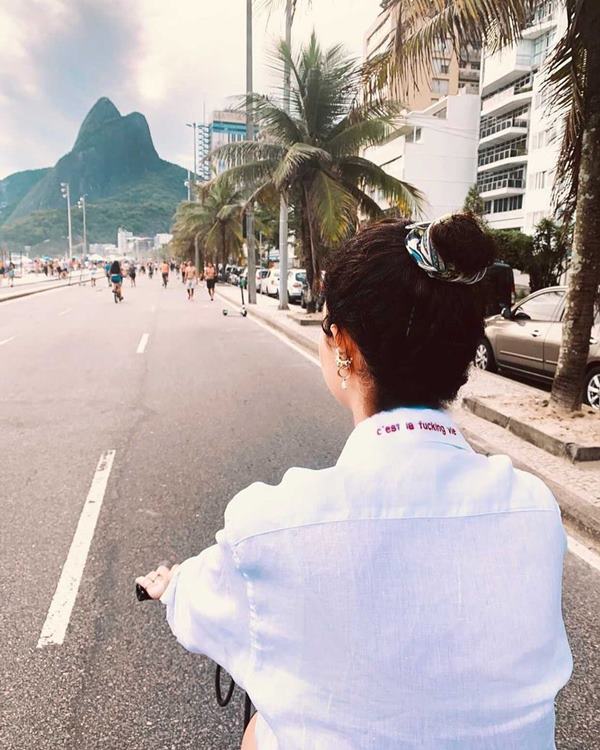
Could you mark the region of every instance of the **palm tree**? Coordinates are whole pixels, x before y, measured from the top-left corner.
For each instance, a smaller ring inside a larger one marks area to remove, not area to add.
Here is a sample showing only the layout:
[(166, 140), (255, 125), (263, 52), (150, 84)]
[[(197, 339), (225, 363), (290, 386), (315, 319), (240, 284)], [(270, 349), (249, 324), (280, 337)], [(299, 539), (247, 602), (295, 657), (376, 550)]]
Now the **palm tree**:
[(230, 166), (215, 182), (225, 180), (250, 191), (252, 201), (281, 193), (293, 205), (297, 219), (299, 236), (306, 264), (308, 282), (315, 298), (320, 278), (320, 262), (324, 248), (335, 246), (355, 229), (359, 212), (369, 218), (382, 216), (382, 210), (372, 195), (376, 194), (400, 207), (405, 215), (411, 214), (421, 201), (421, 194), (410, 185), (391, 176), (374, 163), (360, 156), (363, 148), (381, 143), (393, 132), (400, 110), (399, 105), (382, 100), (364, 104), (357, 102), (361, 86), (361, 72), (356, 62), (346, 56), (339, 45), (324, 51), (314, 35), (295, 57), (286, 43), (281, 41), (273, 61), (280, 74), (288, 64), (292, 73), (290, 112), (286, 112), (281, 98), (252, 95), (251, 101), (262, 139), (224, 145), (213, 152), (213, 158)]
[(241, 192), (225, 180), (205, 183), (199, 188), (199, 202), (181, 202), (175, 214), (172, 245), (176, 255), (183, 257), (192, 257), (194, 249), (203, 249), (201, 267), (208, 260), (225, 265), (231, 260), (238, 262), (242, 253), (243, 236), (241, 219), (244, 205)]
[[(549, 61), (547, 85), (554, 114), (565, 118), (565, 128), (555, 187), (556, 204), (566, 225), (575, 214), (575, 231), (564, 320), (561, 352), (551, 400), (560, 407), (572, 411), (580, 408), (594, 309), (600, 286), (600, 43), (600, 2), (596, 0), (564, 0), (568, 16), (568, 28)], [(395, 30), (387, 48), (371, 63), (367, 72), (372, 89), (385, 84), (413, 81), (416, 72), (431, 71), (433, 58), (439, 45), (450, 41), (457, 50), (485, 42), (492, 50), (517, 43), (537, 3), (531, 0), (383, 0), (381, 24), (393, 23)]]

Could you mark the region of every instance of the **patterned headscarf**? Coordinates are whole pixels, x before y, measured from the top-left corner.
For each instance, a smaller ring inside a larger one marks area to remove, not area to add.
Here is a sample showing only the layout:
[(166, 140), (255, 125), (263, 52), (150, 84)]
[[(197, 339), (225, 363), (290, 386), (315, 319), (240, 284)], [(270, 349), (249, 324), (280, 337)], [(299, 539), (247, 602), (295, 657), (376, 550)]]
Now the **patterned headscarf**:
[(459, 271), (451, 264), (445, 262), (436, 249), (431, 237), (431, 229), (436, 222), (421, 222), (407, 226), (408, 234), (405, 241), (407, 251), (416, 264), (432, 278), (443, 281), (460, 283), (468, 285), (474, 284), (482, 280), (486, 273), (486, 269), (472, 274), (467, 274)]

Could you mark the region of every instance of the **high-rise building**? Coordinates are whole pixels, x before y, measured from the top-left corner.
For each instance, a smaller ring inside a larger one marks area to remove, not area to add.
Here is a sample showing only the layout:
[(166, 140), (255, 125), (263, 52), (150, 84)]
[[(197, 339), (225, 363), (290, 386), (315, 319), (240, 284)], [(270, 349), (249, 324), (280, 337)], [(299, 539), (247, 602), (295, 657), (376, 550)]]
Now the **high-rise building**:
[[(225, 144), (237, 142), (245, 140), (247, 136), (247, 125), (246, 114), (240, 111), (224, 110), (214, 112), (212, 121), (208, 127), (210, 139), (210, 149), (211, 151)], [(217, 162), (216, 167), (217, 174), (221, 172), (225, 169), (225, 165), (221, 162)]]
[[(468, 190), (475, 183), (477, 166), (477, 152), (480, 100), (478, 95), (462, 93), (455, 96), (449, 96), (431, 105), (423, 111), (413, 111), (407, 114), (403, 125), (390, 140), (380, 146), (368, 149), (365, 155), (392, 176), (412, 184), (422, 192), (425, 198), (425, 203), (422, 208), (422, 219), (431, 220), (462, 208)], [(385, 201), (381, 195), (374, 195), (380, 206), (385, 206)]]
[(552, 188), (560, 141), (560, 133), (547, 111), (547, 91), (543, 88), (546, 77), (544, 64), (566, 26), (566, 14), (562, 0), (540, 0), (529, 23), (522, 33), (522, 40), (517, 44), (483, 56), (481, 94), (481, 113), (477, 184), (485, 205), (486, 219), (494, 229), (518, 229), (531, 233), (539, 221), (552, 213)]
[[(419, 188), (424, 195), (423, 218), (431, 220), (444, 214), (462, 208), (467, 192), (477, 179), (477, 151), (480, 104), (479, 85), (481, 54), (479, 50), (470, 50), (457, 54), (449, 42), (439, 48), (430, 71), (422, 71), (415, 80), (392, 82), (385, 93), (388, 97), (399, 100), (406, 108), (402, 126), (383, 145), (367, 150), (366, 155), (390, 174)], [(368, 61), (386, 49), (395, 31), (396, 19), (392, 16), (387, 24), (382, 24), (379, 18), (365, 37), (365, 56)], [(385, 204), (381, 196), (375, 196), (381, 206)]]

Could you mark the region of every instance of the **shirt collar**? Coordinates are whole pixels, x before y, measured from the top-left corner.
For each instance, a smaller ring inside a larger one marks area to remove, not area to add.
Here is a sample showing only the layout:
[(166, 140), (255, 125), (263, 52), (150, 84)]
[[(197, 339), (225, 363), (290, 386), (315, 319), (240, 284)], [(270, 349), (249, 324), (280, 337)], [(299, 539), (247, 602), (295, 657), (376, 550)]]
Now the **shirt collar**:
[(378, 453), (385, 451), (395, 452), (401, 445), (406, 447), (427, 444), (445, 445), (472, 452), (473, 450), (446, 411), (434, 409), (401, 407), (393, 410), (380, 412), (359, 423), (350, 435), (338, 460), (338, 464), (355, 463), (369, 457), (374, 450)]

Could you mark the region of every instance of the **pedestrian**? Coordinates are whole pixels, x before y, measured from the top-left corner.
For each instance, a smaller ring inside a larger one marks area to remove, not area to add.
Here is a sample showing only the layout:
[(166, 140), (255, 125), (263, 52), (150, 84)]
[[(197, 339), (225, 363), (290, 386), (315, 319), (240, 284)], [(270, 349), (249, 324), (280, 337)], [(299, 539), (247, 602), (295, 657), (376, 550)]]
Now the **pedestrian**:
[(128, 271), (128, 275), (130, 280), (130, 286), (135, 288), (136, 284), (136, 267), (135, 263), (130, 263)]
[(187, 295), (189, 300), (193, 300), (195, 287), (197, 280), (197, 272), (195, 267), (190, 261), (186, 265), (184, 274), (186, 282), (187, 291)]
[(1, 287), (4, 280), (6, 271), (5, 266), (3, 261), (0, 261), (0, 285)]
[(337, 748), (494, 750), (554, 748), (555, 697), (571, 676), (572, 660), (561, 612), (561, 585), (566, 544), (559, 508), (549, 489), (534, 475), (515, 469), (508, 458), (475, 454), (446, 409), (466, 380), (485, 326), (476, 285), (494, 259), (495, 243), (472, 214), (454, 214), (427, 225), (393, 219), (366, 227), (331, 255), (324, 284), (325, 315), (319, 349), (323, 377), (332, 396), (352, 415), (355, 426), (335, 466), (321, 470), (293, 468), (277, 487), (255, 483), (232, 499), (214, 546), (172, 568), (162, 566), (138, 580), (153, 598), (162, 597), (169, 626), (186, 649), (209, 656), (233, 675), (259, 708), (246, 733), (242, 748)]
[(214, 301), (214, 294), (216, 279), (216, 270), (214, 265), (212, 262), (208, 262), (205, 268), (204, 273), (204, 277), (206, 281), (206, 285), (209, 295), (211, 302)]
[(169, 277), (169, 270), (170, 266), (168, 262), (164, 260), (161, 267), (161, 271), (163, 283), (163, 286), (166, 290), (167, 286)]
[(107, 260), (104, 265), (105, 274), (107, 279), (108, 285), (110, 288), (111, 286), (111, 282), (110, 275), (111, 265), (110, 261)]
[(181, 278), (183, 284), (187, 281), (187, 269), (190, 264), (190, 262), (182, 262), (181, 267)]
[(90, 272), (91, 282), (90, 280), (91, 287), (96, 287), (96, 280), (97, 268), (95, 263), (93, 263), (91, 267)]
[(154, 266), (153, 262), (150, 262), (148, 265), (148, 276), (150, 280), (153, 278), (154, 272)]
[(8, 266), (8, 272), (9, 286), (12, 287), (14, 286), (15, 272), (15, 264), (11, 261)]

